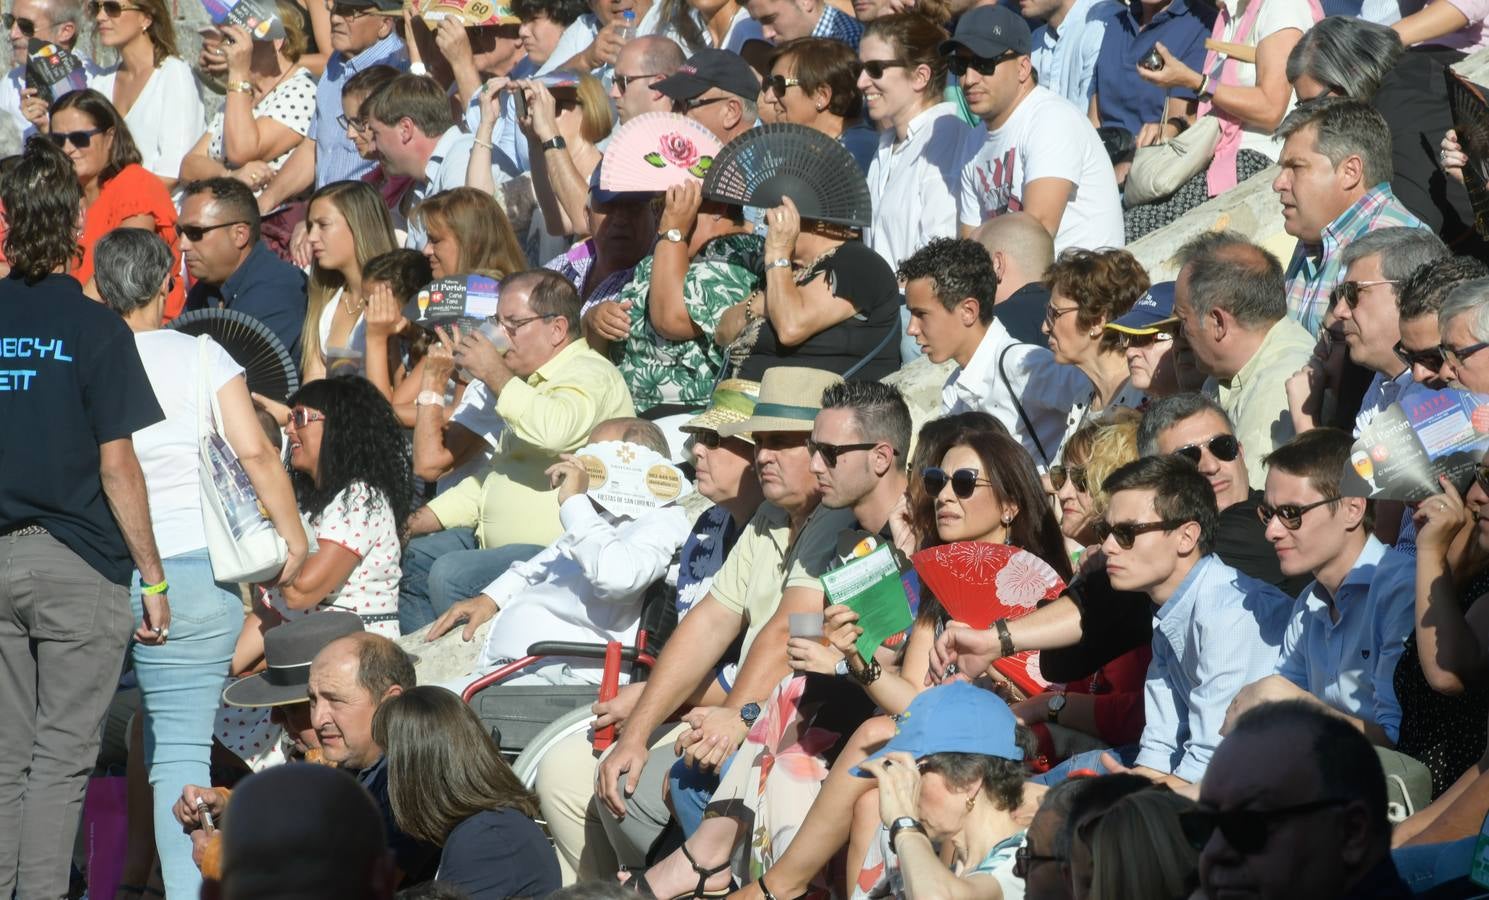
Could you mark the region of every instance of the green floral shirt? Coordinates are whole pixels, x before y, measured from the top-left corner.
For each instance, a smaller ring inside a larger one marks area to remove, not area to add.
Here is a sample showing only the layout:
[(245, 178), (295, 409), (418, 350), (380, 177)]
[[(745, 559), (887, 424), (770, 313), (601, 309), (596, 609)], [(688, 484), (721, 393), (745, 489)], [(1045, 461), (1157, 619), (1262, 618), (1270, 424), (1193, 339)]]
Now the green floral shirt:
[(663, 403), (700, 408), (706, 405), (724, 363), (724, 351), (713, 342), (714, 329), (724, 310), (739, 303), (763, 285), (763, 239), (755, 235), (735, 234), (718, 238), (705, 245), (687, 268), (682, 293), (690, 317), (703, 334), (685, 341), (671, 341), (659, 335), (650, 323), (647, 308), (654, 257), (648, 256), (635, 267), (633, 278), (616, 299), (630, 302), (631, 329), (615, 361), (631, 391), (638, 414)]

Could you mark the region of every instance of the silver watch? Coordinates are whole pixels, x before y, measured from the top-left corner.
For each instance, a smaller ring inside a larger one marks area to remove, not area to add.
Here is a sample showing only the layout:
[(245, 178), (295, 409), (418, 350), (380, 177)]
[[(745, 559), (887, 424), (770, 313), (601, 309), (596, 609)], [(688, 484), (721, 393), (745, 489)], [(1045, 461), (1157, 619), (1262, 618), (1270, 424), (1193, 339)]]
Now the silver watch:
[(659, 235), (662, 239), (673, 242), (682, 243), (685, 241), (685, 236), (681, 230), (675, 228), (666, 230)]
[(837, 661), (834, 668), (835, 675), (839, 677), (846, 677), (851, 673), (848, 664), (846, 657)]

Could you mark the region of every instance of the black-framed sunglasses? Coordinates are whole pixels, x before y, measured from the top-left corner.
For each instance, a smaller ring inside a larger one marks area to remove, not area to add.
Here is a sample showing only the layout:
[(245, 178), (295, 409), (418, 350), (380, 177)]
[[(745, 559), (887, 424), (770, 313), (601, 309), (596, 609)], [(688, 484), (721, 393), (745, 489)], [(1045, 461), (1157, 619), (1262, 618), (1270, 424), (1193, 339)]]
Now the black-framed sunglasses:
[(1282, 820), (1349, 804), (1350, 800), (1343, 798), (1329, 798), (1296, 805), (1263, 810), (1240, 809), (1227, 811), (1196, 809), (1179, 813), (1180, 828), (1193, 848), (1200, 851), (1208, 844), (1214, 832), (1218, 829), (1233, 849), (1242, 854), (1253, 854), (1261, 851), (1267, 844), (1273, 825)]
[(1001, 63), (1017, 58), (1017, 54), (1009, 53), (992, 59), (963, 55), (953, 55), (948, 58), (948, 68), (951, 74), (958, 78), (963, 77), (969, 68), (983, 76), (989, 76), (993, 74)]
[(887, 70), (891, 68), (906, 68), (910, 65), (908, 61), (899, 59), (889, 59), (885, 60), (862, 60), (859, 68), (872, 79), (877, 80), (882, 78)]
[(1445, 360), (1443, 350), (1440, 345), (1417, 351), (1407, 350), (1400, 340), (1393, 345), (1393, 351), (1399, 360), (1408, 368), (1419, 365), (1434, 372), (1439, 371), (1443, 366)]
[(1440, 346), (1445, 358), (1455, 364), (1461, 364), (1473, 355), (1489, 346), (1489, 341), (1483, 341), (1461, 348), (1455, 348), (1445, 343)]
[(93, 137), (104, 132), (103, 128), (95, 128), (86, 130), (63, 132), (52, 132), (47, 136), (58, 148), (65, 148), (66, 144), (70, 143), (78, 149), (89, 149)]
[(211, 231), (239, 224), (248, 224), (241, 219), (217, 224), (204, 226), (178, 222), (177, 227), (178, 232), (192, 242), (199, 242)]
[(727, 95), (708, 98), (698, 97), (674, 101), (674, 108), (676, 112), (686, 114), (700, 107), (723, 101), (730, 99)]
[(1166, 519), (1155, 522), (1140, 523), (1134, 522), (1126, 522), (1110, 523), (1099, 519), (1091, 525), (1099, 543), (1105, 543), (1108, 536), (1113, 537), (1120, 548), (1124, 550), (1131, 550), (1138, 536), (1155, 531), (1170, 531), (1184, 524), (1190, 520), (1180, 519)]
[(107, 18), (114, 19), (120, 17), (124, 11), (142, 11), (141, 7), (135, 5), (124, 3), (119, 0), (90, 0), (86, 8), (88, 18), (96, 19), (101, 11)]
[(644, 79), (649, 79), (658, 77), (657, 73), (642, 74), (634, 75), (622, 75), (617, 73), (613, 75), (613, 81), (617, 88), (619, 93), (624, 94), (630, 84), (636, 81)]
[(33, 20), (17, 17), (10, 13), (4, 13), (0, 18), (0, 22), (8, 33), (13, 28), (17, 29), (21, 35), (29, 38), (35, 36), (36, 26)]
[(692, 436), (695, 442), (710, 450), (718, 449), (724, 439), (721, 437), (717, 431), (709, 430), (700, 430), (693, 433)]
[(337, 115), (336, 120), (338, 124), (344, 131), (349, 130), (354, 130), (358, 132), (365, 132), (368, 125), (367, 119), (363, 117), (350, 118), (343, 113)]
[(1088, 493), (1088, 485), (1085, 466), (1053, 465), (1049, 469), (1049, 476), (1052, 487), (1057, 491), (1062, 489), (1068, 480), (1072, 483), (1076, 490), (1082, 493)]
[(820, 454), (827, 468), (835, 468), (840, 455), (845, 453), (862, 450), (870, 450), (877, 446), (879, 442), (872, 442), (836, 445), (817, 441), (809, 438), (807, 444), (809, 454), (815, 455)]
[(1122, 350), (1134, 348), (1140, 349), (1148, 347), (1159, 342), (1171, 342), (1174, 338), (1174, 334), (1167, 331), (1161, 330), (1144, 334), (1135, 334), (1124, 332), (1118, 332), (1118, 343)]
[(1034, 854), (1026, 843), (1016, 849), (1012, 873), (1017, 878), (1026, 879), (1032, 864), (1047, 862), (1061, 863), (1065, 862), (1064, 858), (1056, 856)]
[(1236, 459), (1240, 451), (1240, 445), (1238, 440), (1234, 435), (1226, 434), (1216, 435), (1205, 441), (1187, 445), (1177, 448), (1173, 453), (1189, 460), (1196, 465), (1200, 463), (1204, 450), (1208, 449), (1209, 453), (1221, 462), (1230, 462)]
[(801, 79), (780, 75), (772, 75), (762, 80), (762, 92), (769, 92), (778, 100), (783, 100), (789, 87), (802, 85)]
[(1351, 311), (1358, 307), (1363, 289), (1381, 285), (1400, 285), (1398, 280), (1368, 280), (1364, 281), (1345, 281), (1338, 284), (1337, 299), (1342, 299)]
[(313, 422), (322, 421), (326, 420), (326, 416), (323, 412), (305, 407), (296, 407), (291, 410), (290, 421), (298, 428), (304, 428)]
[(1265, 503), (1259, 503), (1257, 507), (1257, 515), (1264, 527), (1268, 526), (1273, 518), (1277, 517), (1287, 531), (1296, 531), (1301, 527), (1303, 515), (1312, 509), (1339, 501), (1342, 497), (1332, 497), (1304, 505), (1290, 504), (1284, 504), (1273, 507)]
[(981, 477), (978, 470), (970, 468), (959, 468), (950, 473), (939, 467), (927, 467), (922, 470), (921, 475), (924, 488), (929, 496), (933, 498), (939, 496), (949, 482), (955, 496), (961, 499), (969, 499), (978, 485), (992, 486), (991, 480)]

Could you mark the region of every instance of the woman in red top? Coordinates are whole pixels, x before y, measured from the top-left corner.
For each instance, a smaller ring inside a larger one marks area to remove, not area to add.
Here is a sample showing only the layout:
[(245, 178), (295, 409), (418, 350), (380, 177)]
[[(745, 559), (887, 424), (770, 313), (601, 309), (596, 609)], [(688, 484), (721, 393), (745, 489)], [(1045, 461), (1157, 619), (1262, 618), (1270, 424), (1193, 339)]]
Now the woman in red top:
[(129, 227), (155, 231), (171, 249), (173, 282), (165, 304), (164, 320), (168, 321), (183, 311), (186, 289), (180, 274), (180, 251), (176, 228), (176, 212), (164, 183), (141, 165), (141, 156), (122, 117), (108, 99), (92, 89), (68, 93), (52, 103), (49, 136), (71, 160), (84, 194), (85, 208), (81, 243), (84, 255), (72, 273), (90, 296), (97, 297), (93, 283), (93, 248), (98, 239), (115, 228)]

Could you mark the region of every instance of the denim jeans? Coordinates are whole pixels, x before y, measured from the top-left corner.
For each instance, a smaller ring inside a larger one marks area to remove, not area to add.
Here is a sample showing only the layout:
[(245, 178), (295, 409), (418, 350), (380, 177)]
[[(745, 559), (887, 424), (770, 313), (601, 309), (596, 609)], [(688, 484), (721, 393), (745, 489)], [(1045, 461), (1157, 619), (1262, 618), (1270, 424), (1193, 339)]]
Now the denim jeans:
[(401, 634), (410, 634), (431, 623), (457, 602), (479, 594), (514, 562), (526, 561), (544, 548), (529, 544), (512, 544), (493, 549), (478, 549), (474, 531), (466, 528), (444, 530), (415, 538), (410, 541), (403, 554), (398, 613)]
[(675, 817), (685, 837), (691, 837), (702, 823), (707, 805), (718, 788), (723, 774), (735, 757), (732, 753), (719, 767), (717, 771), (699, 771), (679, 757), (673, 765), (668, 776), (671, 803)]
[(1415, 894), (1423, 894), (1434, 888), (1467, 876), (1472, 862), (1473, 853), (1478, 837), (1474, 836), (1446, 843), (1405, 846), (1392, 850), (1392, 857), (1400, 875)]
[[(144, 732), (145, 761), (152, 790), (155, 837), (167, 898), (198, 896), (202, 877), (191, 857), (192, 845), (171, 812), (185, 785), (210, 785), (210, 754), (213, 729), (231, 658), (244, 618), (242, 603), (234, 587), (215, 583), (206, 549), (163, 559), (171, 614), (168, 640), (158, 647), (134, 643), (131, 651), (146, 718)], [(136, 626), (142, 621), (142, 600), (137, 578), (129, 596)]]
[(1110, 753), (1122, 764), (1129, 767), (1135, 763), (1140, 747), (1136, 744), (1115, 748), (1094, 750), (1074, 755), (1048, 771), (1029, 780), (1034, 783), (1054, 786), (1066, 780), (1072, 772), (1087, 768), (1102, 775), (1109, 773), (1101, 761), (1103, 754)]

